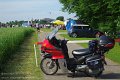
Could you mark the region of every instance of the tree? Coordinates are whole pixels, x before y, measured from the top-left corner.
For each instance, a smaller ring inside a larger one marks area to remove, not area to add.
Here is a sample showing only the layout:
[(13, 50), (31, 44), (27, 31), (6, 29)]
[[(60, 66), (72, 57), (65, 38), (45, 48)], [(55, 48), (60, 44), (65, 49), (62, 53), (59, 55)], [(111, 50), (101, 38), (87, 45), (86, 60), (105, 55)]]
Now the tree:
[(39, 23), (42, 24), (47, 24), (47, 21), (43, 20), (40, 20)]
[(62, 16), (60, 16), (55, 19), (58, 20), (64, 21), (64, 17)]
[(2, 25), (2, 24), (0, 21), (0, 29)]
[(62, 10), (65, 11), (69, 12), (70, 13), (76, 13), (76, 16), (82, 21), (87, 23), (91, 26), (97, 29), (99, 29), (103, 31), (105, 31), (116, 34), (117, 31), (118, 33), (118, 27), (120, 31), (119, 25), (120, 21), (120, 0), (59, 0), (61, 4), (62, 2), (63, 6)]

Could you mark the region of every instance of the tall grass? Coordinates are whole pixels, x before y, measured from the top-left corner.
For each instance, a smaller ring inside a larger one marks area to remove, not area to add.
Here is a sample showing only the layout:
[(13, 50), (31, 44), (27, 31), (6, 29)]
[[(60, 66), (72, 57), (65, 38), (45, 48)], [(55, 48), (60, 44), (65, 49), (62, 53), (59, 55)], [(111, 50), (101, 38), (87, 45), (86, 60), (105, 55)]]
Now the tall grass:
[(31, 28), (0, 28), (0, 65), (6, 61), (7, 59), (7, 57), (8, 59), (10, 55), (14, 54), (17, 49), (18, 49), (20, 44), (22, 43), (26, 36), (30, 35), (34, 30)]

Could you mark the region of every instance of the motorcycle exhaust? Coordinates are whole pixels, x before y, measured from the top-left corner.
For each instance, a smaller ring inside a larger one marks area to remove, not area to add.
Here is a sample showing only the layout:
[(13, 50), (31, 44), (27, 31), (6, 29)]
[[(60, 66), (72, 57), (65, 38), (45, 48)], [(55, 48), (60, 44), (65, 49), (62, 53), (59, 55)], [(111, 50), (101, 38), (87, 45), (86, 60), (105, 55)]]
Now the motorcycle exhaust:
[(81, 71), (85, 70), (87, 67), (87, 65), (77, 65), (77, 66), (76, 70)]

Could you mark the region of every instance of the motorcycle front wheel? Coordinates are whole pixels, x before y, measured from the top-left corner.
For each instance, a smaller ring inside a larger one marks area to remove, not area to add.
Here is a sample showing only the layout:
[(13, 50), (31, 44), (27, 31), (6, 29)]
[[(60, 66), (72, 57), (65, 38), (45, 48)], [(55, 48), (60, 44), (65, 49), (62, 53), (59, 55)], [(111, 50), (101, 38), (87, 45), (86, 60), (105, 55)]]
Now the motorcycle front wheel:
[(44, 74), (45, 73), (47, 75), (53, 75), (58, 71), (58, 67), (55, 60), (53, 60), (50, 58), (44, 58), (41, 60), (40, 67)]

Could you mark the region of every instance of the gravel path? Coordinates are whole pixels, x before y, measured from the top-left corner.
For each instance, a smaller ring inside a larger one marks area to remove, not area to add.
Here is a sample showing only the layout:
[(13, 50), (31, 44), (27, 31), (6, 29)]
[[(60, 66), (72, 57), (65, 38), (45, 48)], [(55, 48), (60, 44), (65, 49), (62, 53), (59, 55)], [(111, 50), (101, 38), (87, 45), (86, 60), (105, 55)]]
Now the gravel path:
[[(106, 60), (108, 64), (109, 65), (105, 66), (105, 70), (99, 79), (95, 79), (91, 77), (87, 77), (85, 74), (81, 73), (76, 74), (76, 77), (74, 78), (68, 77), (63, 73), (62, 72), (60, 69), (55, 75), (44, 75), (44, 79), (47, 80), (89, 80), (87, 79), (92, 80), (120, 80), (120, 65), (116, 63), (111, 61), (112, 60), (107, 59)], [(70, 57), (72, 57), (72, 50), (76, 49), (80, 49), (83, 48), (79, 45), (75, 44), (68, 44), (68, 48)], [(47, 34), (48, 33), (42, 32), (37, 36), (39, 36), (39, 40), (42, 41)], [(61, 38), (58, 34), (57, 37), (57, 38)]]

